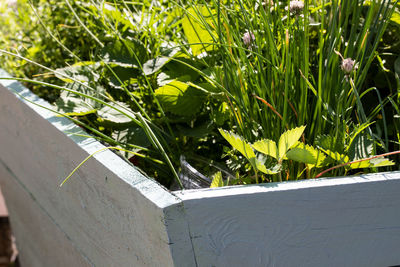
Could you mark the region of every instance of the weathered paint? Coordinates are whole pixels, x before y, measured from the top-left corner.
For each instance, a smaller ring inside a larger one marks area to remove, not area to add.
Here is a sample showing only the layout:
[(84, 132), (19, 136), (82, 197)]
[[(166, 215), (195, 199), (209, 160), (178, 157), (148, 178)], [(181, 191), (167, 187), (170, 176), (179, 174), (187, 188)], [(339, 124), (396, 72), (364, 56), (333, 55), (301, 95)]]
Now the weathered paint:
[[(36, 245), (42, 246), (61, 262), (71, 263), (60, 254), (65, 246), (72, 255), (79, 254), (77, 266), (197, 266), (389, 266), (400, 265), (400, 172), (383, 173), (343, 178), (311, 180), (306, 181), (174, 192), (169, 192), (156, 182), (145, 177), (133, 167), (111, 151), (103, 151), (83, 165), (65, 186), (59, 190), (58, 183), (86, 156), (104, 146), (93, 139), (72, 134), (82, 131), (66, 119), (57, 117), (51, 112), (20, 100), (4, 88), (0, 88), (0, 179), (18, 240), (30, 245), (36, 239), (41, 241)], [(38, 263), (30, 266), (54, 266), (55, 259), (48, 261), (28, 245), (21, 247), (21, 258)], [(41, 100), (15, 82), (0, 81), (25, 97), (50, 108), (49, 104)], [(35, 233), (22, 229), (30, 217), (35, 218), (35, 227), (41, 227), (56, 235), (55, 242), (41, 236), (47, 231), (42, 230)]]
[[(65, 176), (86, 157), (104, 146), (92, 138), (83, 137), (72, 133), (84, 133), (66, 118), (55, 116), (52, 112), (18, 99), (13, 93), (52, 109), (50, 105), (39, 99), (29, 91), (16, 82), (8, 82), (8, 86), (14, 93), (0, 87), (0, 137), (1, 143), (0, 164), (10, 175), (0, 179), (18, 179), (19, 188), (14, 191), (25, 191), (58, 227), (71, 241), (76, 249), (96, 266), (173, 266), (174, 264), (164, 217), (165, 208), (171, 209), (181, 201), (152, 179), (147, 178), (117, 155), (107, 150), (97, 154), (79, 169), (69, 182), (59, 189), (59, 185)], [(33, 238), (33, 235), (19, 235), (19, 229), (14, 229), (19, 244)], [(52, 266), (45, 258), (41, 258), (41, 266)], [(62, 253), (62, 247), (54, 247), (55, 253)], [(32, 255), (28, 253), (25, 255), (22, 245), (21, 257)], [(5, 182), (3, 191), (9, 190)], [(20, 210), (14, 210), (14, 214), (18, 214)], [(24, 216), (20, 213), (16, 218)], [(12, 202), (13, 198), (5, 201)], [(10, 209), (14, 206), (10, 203)], [(171, 227), (175, 224), (170, 222)], [(24, 261), (29, 262), (31, 258)]]

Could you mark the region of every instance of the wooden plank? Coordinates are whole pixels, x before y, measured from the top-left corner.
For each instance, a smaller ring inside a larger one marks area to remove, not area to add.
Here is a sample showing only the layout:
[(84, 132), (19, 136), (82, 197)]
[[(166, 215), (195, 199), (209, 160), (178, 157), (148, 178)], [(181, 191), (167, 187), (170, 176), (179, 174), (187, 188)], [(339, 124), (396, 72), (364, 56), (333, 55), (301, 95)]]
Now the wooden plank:
[(53, 266), (67, 267), (72, 266), (94, 266), (85, 256), (79, 252), (69, 238), (49, 216), (37, 202), (35, 198), (22, 186), (18, 183), (17, 178), (12, 175), (3, 165), (0, 165), (0, 176), (1, 185), (5, 188), (4, 193), (10, 206), (11, 220), (12, 226), (16, 236), (20, 253), (21, 266), (30, 266), (34, 267)]
[(276, 184), (191, 191), (177, 193), (184, 201), (185, 210), (191, 234), (197, 262), (199, 266), (364, 266), (396, 266), (400, 264), (400, 172), (367, 175), (351, 178), (326, 179)]
[[(3, 167), (11, 171), (54, 221), (69, 237), (77, 248), (96, 266), (174, 266), (174, 261), (170, 244), (173, 237), (168, 235), (164, 212), (171, 212), (179, 214), (179, 209), (175, 212), (175, 205), (181, 203), (178, 199), (153, 180), (147, 178), (115, 154), (109, 151), (98, 153), (77, 171), (76, 175), (61, 189), (58, 186), (64, 177), (85, 157), (103, 147), (100, 143), (91, 138), (79, 136), (83, 131), (65, 118), (55, 117), (53, 113), (30, 104), (24, 104), (6, 89), (0, 87), (0, 126), (0, 139), (3, 143), (0, 158)], [(19, 95), (45, 106), (50, 106), (17, 83), (10, 83), (6, 85), (19, 93)], [(167, 226), (181, 225), (182, 214)], [(181, 229), (183, 238), (190, 241), (188, 233)], [(194, 258), (192, 254), (187, 262), (190, 266)]]

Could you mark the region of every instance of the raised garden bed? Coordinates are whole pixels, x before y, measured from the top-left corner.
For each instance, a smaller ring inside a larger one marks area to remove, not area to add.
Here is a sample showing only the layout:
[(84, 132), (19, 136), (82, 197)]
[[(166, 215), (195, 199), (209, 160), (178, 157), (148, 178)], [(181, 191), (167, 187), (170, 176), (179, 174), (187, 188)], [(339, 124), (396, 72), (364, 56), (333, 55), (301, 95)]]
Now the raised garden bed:
[[(56, 116), (50, 111), (38, 106), (51, 107), (17, 82), (3, 80), (0, 89), (0, 138), (2, 146), (0, 152), (0, 182), (9, 210), (12, 226), (16, 236), (22, 266), (391, 266), (400, 264), (400, 255), (397, 250), (400, 245), (400, 172), (382, 173), (343, 178), (310, 180), (295, 182), (277, 183), (170, 192), (153, 180), (145, 177), (134, 167), (112, 152), (107, 150), (97, 154), (82, 166), (65, 186), (59, 188), (60, 181), (86, 157), (103, 146), (67, 119)], [(4, 77), (8, 75), (2, 70), (0, 76)]]

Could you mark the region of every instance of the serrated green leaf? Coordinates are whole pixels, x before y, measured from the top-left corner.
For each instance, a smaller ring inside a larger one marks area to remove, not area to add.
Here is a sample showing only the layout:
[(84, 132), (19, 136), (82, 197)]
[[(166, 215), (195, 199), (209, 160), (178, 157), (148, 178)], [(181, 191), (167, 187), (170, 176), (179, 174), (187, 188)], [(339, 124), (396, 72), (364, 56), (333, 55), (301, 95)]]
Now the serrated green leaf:
[(258, 169), (256, 170), (263, 172), (265, 174), (271, 175), (279, 173), (280, 169), (281, 168), (275, 168), (271, 170), (271, 169), (266, 168), (266, 166), (260, 162), (260, 161), (255, 158), (254, 158), (249, 159), (249, 160), (253, 166), (254, 166)]
[(305, 127), (306, 126), (300, 126), (302, 127), (297, 127), (293, 129), (287, 131), (283, 133), (280, 137), (278, 145), (278, 159), (281, 160), (285, 156), (287, 151), (299, 140), (304, 131)]
[(187, 14), (182, 21), (182, 25), (185, 35), (192, 50), (193, 55), (196, 56), (200, 54), (205, 51), (209, 51), (215, 48), (209, 44), (214, 42), (213, 34), (214, 36), (214, 31), (209, 30), (205, 27), (204, 22), (210, 26), (213, 22), (212, 15), (206, 6), (200, 6), (196, 8), (191, 7), (187, 9)]
[(380, 167), (391, 166), (395, 164), (394, 162), (385, 158), (377, 158), (369, 160), (351, 164), (348, 166), (352, 169), (365, 168)]
[(370, 162), (373, 166), (371, 167), (377, 167), (392, 166), (396, 164), (391, 160), (384, 158), (377, 158), (375, 159), (371, 159)]
[(253, 148), (262, 153), (270, 156), (276, 159), (278, 159), (278, 150), (275, 142), (271, 140), (267, 139), (263, 139), (263, 140), (258, 141), (253, 144)]
[(348, 156), (341, 154), (337, 152), (329, 151), (331, 150), (327, 149), (320, 148), (323, 152), (327, 154), (328, 156), (336, 161), (343, 163), (349, 162), (350, 161)]
[[(249, 144), (239, 136), (233, 133), (225, 131), (226, 130), (218, 129), (221, 134), (228, 142), (232, 147), (240, 152), (243, 156), (249, 160), (253, 158), (254, 158), (255, 160), (256, 156), (250, 144)], [(251, 162), (252, 164), (256, 162)]]
[(185, 116), (189, 116), (193, 115), (199, 111), (205, 99), (205, 95), (202, 91), (195, 88), (191, 87), (187, 84), (179, 81), (172, 81), (166, 85), (159, 88), (155, 90), (155, 94), (158, 99), (165, 110), (178, 115)]
[(288, 159), (303, 163), (316, 165), (317, 163), (317, 159), (312, 152), (304, 148), (297, 147), (289, 150), (286, 154), (286, 155)]
[(222, 174), (220, 171), (216, 173), (213, 177), (212, 182), (210, 188), (223, 187), (224, 185), (224, 183), (222, 178)]
[[(320, 167), (324, 166), (326, 158), (326, 157), (323, 152), (313, 147), (314, 146), (307, 145), (303, 143), (298, 141), (292, 148), (291, 150), (295, 148), (299, 148), (307, 150), (316, 160), (315, 163), (307, 164), (308, 168)], [(288, 154), (290, 152), (289, 150)]]

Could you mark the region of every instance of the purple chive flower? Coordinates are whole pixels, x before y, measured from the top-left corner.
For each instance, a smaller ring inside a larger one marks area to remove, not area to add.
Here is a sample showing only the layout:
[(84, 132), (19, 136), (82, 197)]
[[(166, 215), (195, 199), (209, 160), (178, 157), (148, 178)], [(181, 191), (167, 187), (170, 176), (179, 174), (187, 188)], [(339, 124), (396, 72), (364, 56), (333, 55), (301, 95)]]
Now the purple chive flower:
[(350, 58), (347, 58), (342, 60), (341, 68), (343, 72), (347, 75), (351, 73), (353, 70), (355, 66), (355, 61)]
[(255, 37), (253, 33), (248, 31), (246, 31), (243, 36), (242, 39), (245, 46), (249, 48), (251, 47), (255, 40)]

